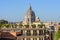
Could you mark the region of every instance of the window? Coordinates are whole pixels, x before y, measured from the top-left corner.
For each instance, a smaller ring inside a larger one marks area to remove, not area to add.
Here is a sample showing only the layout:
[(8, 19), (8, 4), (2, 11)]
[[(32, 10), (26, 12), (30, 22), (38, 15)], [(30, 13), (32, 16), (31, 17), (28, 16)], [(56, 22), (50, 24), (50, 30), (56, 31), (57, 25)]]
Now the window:
[(30, 36), (31, 35), (31, 31), (29, 30), (27, 30), (26, 33), (27, 36)]
[(39, 30), (39, 35), (43, 35), (43, 30)]
[(38, 39), (41, 40), (41, 38)]
[(50, 26), (51, 30), (55, 30), (54, 27), (55, 26)]
[(49, 31), (47, 29), (46, 34), (49, 34)]
[(26, 38), (26, 40), (32, 40), (30, 38)]
[(43, 40), (42, 36), (41, 39), (42, 40)]
[(37, 38), (33, 38), (33, 40), (37, 40)]
[(39, 40), (43, 40), (42, 36), (41, 38), (40, 36)]
[(36, 36), (37, 34), (37, 30), (33, 30), (33, 35)]

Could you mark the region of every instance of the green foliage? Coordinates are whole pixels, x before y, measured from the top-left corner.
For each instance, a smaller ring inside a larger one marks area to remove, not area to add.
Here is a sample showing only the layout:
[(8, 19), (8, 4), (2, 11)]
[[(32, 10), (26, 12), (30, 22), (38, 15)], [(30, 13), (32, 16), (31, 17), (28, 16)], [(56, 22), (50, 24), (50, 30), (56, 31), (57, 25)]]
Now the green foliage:
[(9, 28), (11, 26), (8, 24), (2, 24), (1, 28), (2, 27), (3, 28), (4, 27)]
[(3, 24), (0, 24), (0, 29), (2, 25)]
[(34, 23), (32, 26), (31, 24), (32, 28), (36, 28), (36, 25)]
[(29, 27), (28, 23), (27, 25), (25, 25), (26, 28), (30, 28)]
[(9, 28), (9, 24), (5, 24), (3, 25), (7, 28)]
[(9, 22), (6, 20), (0, 20), (0, 24), (7, 24)]
[(60, 27), (59, 30), (55, 33), (54, 40), (58, 40), (60, 37)]

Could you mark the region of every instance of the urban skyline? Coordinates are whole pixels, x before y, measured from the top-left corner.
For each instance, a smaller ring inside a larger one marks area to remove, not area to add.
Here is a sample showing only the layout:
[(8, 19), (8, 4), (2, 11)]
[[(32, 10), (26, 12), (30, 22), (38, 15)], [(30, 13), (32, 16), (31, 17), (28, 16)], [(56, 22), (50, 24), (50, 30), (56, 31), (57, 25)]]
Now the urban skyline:
[(56, 0), (3, 0), (5, 1), (0, 0), (0, 40), (60, 40), (60, 17), (59, 19), (60, 15), (59, 12), (60, 14), (60, 5), (58, 4), (60, 4), (59, 0), (58, 1)]

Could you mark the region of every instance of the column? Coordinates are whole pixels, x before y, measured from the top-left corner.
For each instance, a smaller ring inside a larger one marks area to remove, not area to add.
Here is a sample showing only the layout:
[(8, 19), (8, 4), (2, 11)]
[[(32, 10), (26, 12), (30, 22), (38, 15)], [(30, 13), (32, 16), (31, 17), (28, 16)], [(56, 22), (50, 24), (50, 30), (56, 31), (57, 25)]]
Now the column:
[(39, 30), (37, 30), (37, 34), (39, 35)]
[(36, 39), (39, 40), (39, 38)]
[(26, 33), (26, 30), (23, 30), (23, 34), (25, 37)]
[(38, 24), (36, 24), (36, 28), (38, 28)]
[(30, 39), (33, 40), (33, 38)]
[(23, 39), (26, 40), (26, 38)]
[(44, 40), (44, 36), (43, 39)]
[(31, 35), (33, 35), (33, 30), (31, 30)]
[(43, 36), (44, 34), (44, 29), (43, 31)]

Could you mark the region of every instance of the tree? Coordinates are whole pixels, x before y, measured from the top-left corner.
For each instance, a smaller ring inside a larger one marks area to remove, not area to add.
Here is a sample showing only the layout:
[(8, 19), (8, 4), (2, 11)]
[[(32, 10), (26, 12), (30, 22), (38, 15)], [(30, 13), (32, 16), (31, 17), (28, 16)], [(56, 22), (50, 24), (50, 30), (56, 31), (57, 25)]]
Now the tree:
[(0, 24), (0, 29), (2, 25), (3, 24)]
[(0, 20), (0, 24), (7, 24), (9, 22), (6, 20)]
[(9, 24), (4, 24), (5, 27), (8, 28), (10, 27)]
[(56, 32), (54, 36), (54, 40), (59, 40), (60, 36), (60, 26), (57, 32)]
[(2, 28), (6, 27), (4, 28), (9, 28), (11, 26), (8, 24), (4, 24), (0, 27)]

